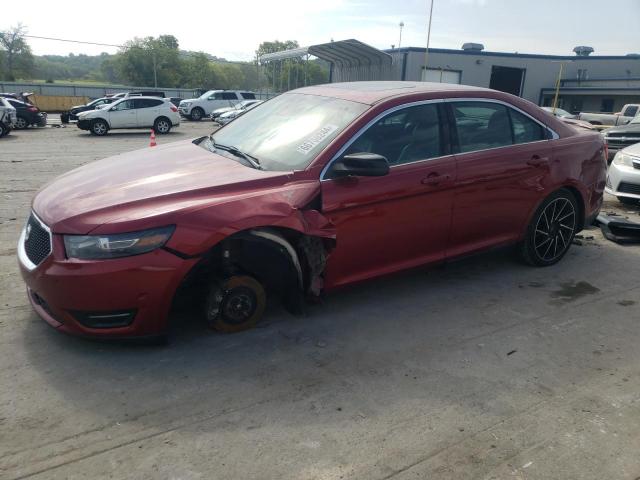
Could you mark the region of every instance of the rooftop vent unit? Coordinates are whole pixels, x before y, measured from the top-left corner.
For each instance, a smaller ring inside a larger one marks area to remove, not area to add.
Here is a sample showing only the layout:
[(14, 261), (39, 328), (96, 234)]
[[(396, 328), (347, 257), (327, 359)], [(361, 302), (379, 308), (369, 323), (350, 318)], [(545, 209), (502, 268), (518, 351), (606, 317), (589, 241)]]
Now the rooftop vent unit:
[(588, 56), (592, 53), (594, 52), (594, 48), (593, 48), (589, 46), (578, 46), (573, 49), (573, 52), (578, 56), (584, 57)]
[(470, 52), (474, 52), (478, 53), (484, 50), (484, 45), (482, 44), (476, 43), (472, 43), (468, 42), (470, 43), (464, 43), (462, 46), (462, 50)]

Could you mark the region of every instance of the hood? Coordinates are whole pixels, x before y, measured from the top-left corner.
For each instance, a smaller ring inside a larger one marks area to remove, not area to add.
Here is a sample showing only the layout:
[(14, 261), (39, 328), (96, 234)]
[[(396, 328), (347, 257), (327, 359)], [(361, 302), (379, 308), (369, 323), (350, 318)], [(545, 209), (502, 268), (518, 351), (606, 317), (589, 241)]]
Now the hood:
[(623, 149), (622, 151), (627, 154), (640, 157), (640, 142), (636, 144), (632, 145)]
[(235, 107), (224, 107), (216, 109), (211, 113), (216, 114), (222, 114), (230, 111), (235, 109)]
[(291, 172), (271, 172), (258, 170), (245, 166), (234, 160), (208, 151), (187, 140), (158, 147), (141, 149), (90, 163), (61, 176), (44, 186), (33, 199), (33, 210), (55, 233), (86, 234), (102, 225), (114, 222), (117, 231), (117, 223), (135, 222), (137, 230), (144, 221), (167, 221), (166, 215), (187, 209), (210, 205), (217, 200), (228, 201), (232, 196), (253, 194), (283, 185), (291, 176)]
[(636, 133), (640, 133), (640, 123), (627, 123), (627, 124), (610, 128), (606, 130), (605, 134), (614, 133), (628, 133), (632, 132)]
[(190, 98), (188, 99), (184, 99), (180, 101), (180, 105), (181, 104), (188, 102), (193, 102), (199, 99), (195, 98)]

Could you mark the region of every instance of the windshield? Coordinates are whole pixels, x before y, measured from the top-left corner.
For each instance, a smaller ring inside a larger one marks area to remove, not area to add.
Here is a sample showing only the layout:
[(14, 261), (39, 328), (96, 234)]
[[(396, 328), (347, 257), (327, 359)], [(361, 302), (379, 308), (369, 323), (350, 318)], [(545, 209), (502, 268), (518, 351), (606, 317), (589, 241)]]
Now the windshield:
[[(356, 102), (322, 96), (288, 93), (279, 96), (262, 104), (260, 108), (250, 110), (213, 134), (211, 139), (217, 144), (231, 146), (259, 160), (261, 166), (264, 170), (287, 171), (305, 169), (328, 144), (356, 118), (370, 107)], [(203, 149), (207, 142), (202, 142)]]
[(211, 90), (204, 93), (199, 97), (197, 98), (202, 99), (206, 99), (210, 96), (213, 95), (214, 92), (216, 92), (215, 90)]

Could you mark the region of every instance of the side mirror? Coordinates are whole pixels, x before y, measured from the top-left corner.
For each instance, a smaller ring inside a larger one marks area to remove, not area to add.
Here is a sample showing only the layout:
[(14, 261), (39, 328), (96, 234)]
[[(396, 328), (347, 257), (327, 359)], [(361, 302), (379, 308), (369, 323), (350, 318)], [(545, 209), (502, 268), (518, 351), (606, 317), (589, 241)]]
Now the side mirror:
[(353, 153), (345, 156), (335, 161), (331, 169), (331, 177), (335, 178), (351, 176), (386, 176), (389, 172), (389, 165), (388, 161), (384, 156), (373, 153)]

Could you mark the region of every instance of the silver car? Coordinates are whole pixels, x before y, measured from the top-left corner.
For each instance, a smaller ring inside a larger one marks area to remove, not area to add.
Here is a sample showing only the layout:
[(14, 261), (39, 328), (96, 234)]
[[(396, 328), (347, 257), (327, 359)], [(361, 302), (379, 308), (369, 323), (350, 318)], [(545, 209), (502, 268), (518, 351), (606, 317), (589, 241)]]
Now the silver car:
[(16, 110), (4, 97), (0, 97), (0, 137), (7, 135), (14, 127), (17, 119)]
[(610, 194), (615, 195), (619, 201), (625, 204), (636, 204), (640, 199), (640, 142), (617, 152), (607, 172), (606, 186), (605, 191)]

